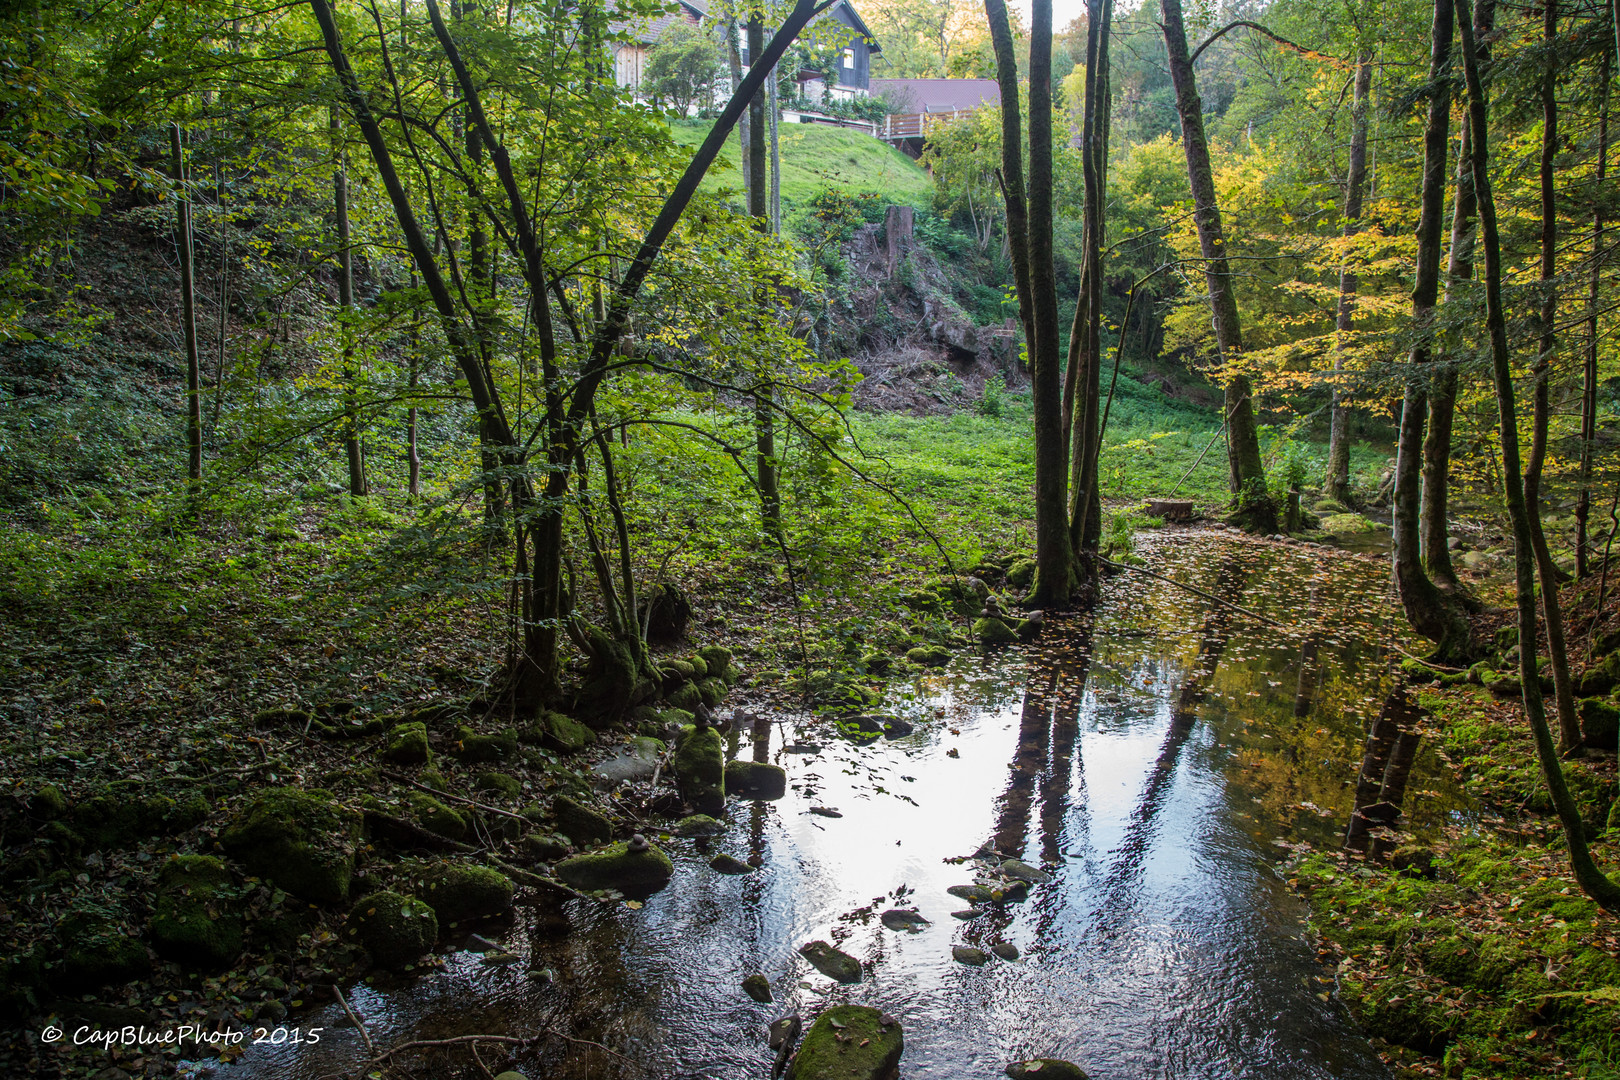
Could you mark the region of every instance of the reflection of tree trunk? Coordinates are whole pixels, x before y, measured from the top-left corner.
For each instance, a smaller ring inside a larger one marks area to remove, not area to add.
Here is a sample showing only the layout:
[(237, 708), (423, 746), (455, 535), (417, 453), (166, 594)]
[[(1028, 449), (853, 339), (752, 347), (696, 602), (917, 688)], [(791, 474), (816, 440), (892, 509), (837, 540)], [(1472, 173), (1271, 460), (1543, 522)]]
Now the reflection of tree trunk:
[(1066, 816), (1071, 806), (1084, 803), (1084, 760), (1077, 771), (1073, 765), (1073, 756), (1078, 742), (1079, 708), (1089, 669), (1091, 641), (1088, 628), (1084, 628), (1082, 638), (1075, 644), (1079, 659), (1075, 682), (1065, 687), (1066, 693), (1055, 702), (1051, 740), (1050, 765), (1040, 784), (1041, 859), (1047, 862), (1059, 862), (1062, 857), (1061, 844)]
[[(1232, 610), (1224, 604), (1212, 606), (1205, 617), (1201, 645), (1177, 698), (1166, 735), (1122, 843), (1113, 850), (1118, 857), (1105, 880), (1106, 908), (1131, 891), (1153, 840), (1157, 815), (1168, 795), (1179, 754), (1195, 726), (1198, 708), (1209, 690), (1219, 662), (1229, 642)], [(1240, 594), (1249, 570), (1237, 552), (1230, 552), (1221, 559), (1212, 593), (1225, 600)]]
[(1046, 685), (1041, 688), (1030, 687), (1026, 691), (1021, 711), (1018, 738), (1007, 787), (999, 801), (1000, 806), (993, 838), (994, 849), (1007, 856), (1022, 857), (1031, 811), (1032, 796), (1037, 782), (1046, 769), (1051, 738), (1050, 731), (1058, 669), (1054, 667), (1046, 672)]
[(1369, 730), (1355, 792), (1354, 802), (1344, 847), (1355, 850), (1366, 850), (1368, 830), (1379, 825), (1392, 823), (1398, 815), (1416, 747), (1416, 735), (1408, 730), (1418, 714), (1415, 704), (1403, 683), (1398, 683), (1391, 691)]

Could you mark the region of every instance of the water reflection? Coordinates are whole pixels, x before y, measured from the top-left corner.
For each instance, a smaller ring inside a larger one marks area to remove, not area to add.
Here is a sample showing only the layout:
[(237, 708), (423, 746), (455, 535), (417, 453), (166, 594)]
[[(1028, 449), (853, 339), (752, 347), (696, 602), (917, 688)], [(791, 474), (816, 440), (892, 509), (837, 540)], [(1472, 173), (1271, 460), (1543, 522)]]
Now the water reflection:
[[(363, 995), (380, 1044), (413, 1035), (532, 1031), (548, 1015), (554, 1028), (625, 1056), (553, 1038), (532, 1070), (558, 1079), (745, 1078), (768, 1076), (774, 1058), (762, 1034), (772, 1018), (850, 1000), (882, 1007), (906, 1024), (905, 1078), (995, 1077), (1010, 1059), (1049, 1055), (1077, 1061), (1094, 1077), (1381, 1077), (1388, 1074), (1323, 992), (1298, 905), (1273, 870), (1279, 841), (1340, 846), (1349, 815), (1420, 776), (1427, 791), (1406, 810), (1406, 829), (1432, 829), (1462, 804), (1428, 749), (1396, 732), (1372, 765), (1365, 736), (1393, 709), (1387, 670), (1394, 624), (1380, 567), (1222, 538), (1181, 535), (1150, 555), (1158, 571), (1273, 618), (1287, 630), (1265, 627), (1231, 608), (1135, 574), (1115, 579), (1090, 617), (1054, 621), (1037, 650), (967, 658), (894, 691), (886, 707), (917, 725), (910, 736), (856, 747), (807, 717), (772, 716), (738, 729), (733, 751), (786, 767), (791, 789), (779, 803), (732, 803), (726, 834), (710, 842), (668, 840), (677, 876), (641, 910), (570, 901), (571, 935), (529, 934), (529, 969), (556, 972), (547, 982), (457, 953), (442, 974)], [(945, 890), (974, 880), (973, 854), (991, 850), (1049, 870), (1023, 902), (988, 903), (978, 919), (952, 918), (966, 903)], [(358, 1039), (337, 1037), (314, 1047), (252, 1055), (233, 1072), (242, 1077), (316, 1077), (357, 1060)], [(795, 949), (815, 937), (834, 942), (866, 964), (863, 982), (841, 987), (808, 968)], [(1014, 943), (1022, 958), (969, 968), (951, 959), (952, 944)], [(887, 930), (875, 916), (889, 906), (915, 907), (929, 923), (917, 934)], [(769, 978), (777, 1001), (760, 1006), (741, 994), (740, 980), (756, 970)], [(759, 872), (727, 878), (706, 865), (719, 850), (756, 863)], [(509, 945), (537, 919), (525, 908)], [(811, 806), (838, 807), (842, 819), (809, 814)], [(822, 745), (815, 754), (784, 752), (790, 743)], [(1346, 784), (1360, 760), (1366, 786)]]

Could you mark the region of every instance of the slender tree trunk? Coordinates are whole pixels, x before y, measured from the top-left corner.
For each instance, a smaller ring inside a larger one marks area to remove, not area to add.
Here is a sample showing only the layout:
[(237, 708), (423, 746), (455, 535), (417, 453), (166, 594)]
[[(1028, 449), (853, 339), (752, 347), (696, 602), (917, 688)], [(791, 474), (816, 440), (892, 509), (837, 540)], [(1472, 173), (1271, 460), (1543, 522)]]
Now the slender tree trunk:
[(1394, 479), (1394, 540), (1392, 556), (1394, 576), (1406, 616), (1415, 629), (1437, 643), (1436, 659), (1443, 663), (1461, 659), (1467, 652), (1469, 628), (1456, 602), (1434, 585), (1423, 568), (1420, 535), (1421, 477), (1423, 433), (1427, 408), (1426, 380), (1430, 361), (1433, 313), (1438, 299), (1451, 96), (1449, 86), (1454, 9), (1452, 0), (1435, 0), (1429, 73), (1429, 106), (1425, 135), (1417, 261), (1411, 314), (1419, 337), (1409, 359)]
[[(775, 219), (772, 209), (777, 191), (775, 169), (767, 173), (768, 164), (775, 165), (774, 155), (766, 152), (775, 150), (774, 108), (769, 119), (766, 114), (772, 95), (768, 90), (774, 83), (774, 70), (766, 80), (766, 86), (749, 102), (748, 194), (749, 212), (760, 232), (773, 233)], [(759, 493), (762, 528), (772, 535), (780, 534), (781, 522), (778, 474), (774, 432), (773, 393), (768, 386), (755, 391), (756, 481)], [(751, 63), (762, 53), (764, 37), (763, 14), (756, 8), (747, 22), (747, 42)], [(761, 318), (767, 317), (770, 299), (762, 287), (755, 299)]]
[[(415, 403), (415, 392), (419, 384), (420, 360), (421, 319), (420, 314), (413, 316), (412, 327), (408, 345), (408, 390), (411, 402), (407, 418), (408, 494), (414, 500), (420, 496), (420, 461), (418, 439), (418, 409)], [(413, 294), (417, 286), (417, 274), (413, 264), (410, 279), (410, 286)]]
[[(1348, 239), (1360, 231), (1367, 171), (1368, 111), (1374, 54), (1369, 48), (1360, 51), (1353, 87), (1352, 126), (1345, 194), (1343, 236)], [(1349, 479), (1350, 454), (1349, 411), (1343, 386), (1336, 382), (1332, 390), (1329, 449), (1324, 492), (1327, 497), (1348, 505), (1351, 497)], [(1349, 337), (1353, 331), (1358, 275), (1348, 264), (1340, 270), (1334, 365), (1335, 372), (1342, 374)]]
[[(1514, 536), (1516, 610), (1520, 639), (1526, 645), (1536, 639), (1535, 564), (1530, 523), (1533, 509), (1527, 502), (1521, 478), (1515, 396), (1501, 290), (1503, 271), (1496, 214), (1488, 173), (1487, 112), (1480, 78), (1473, 31), (1466, 16), (1470, 0), (1461, 0), (1458, 13), (1473, 139), (1471, 153), (1483, 251), (1486, 318), (1500, 419), (1500, 439), (1505, 498)], [(1574, 875), (1584, 891), (1608, 912), (1620, 912), (1620, 887), (1603, 873), (1591, 855), (1578, 805), (1572, 797), (1546, 716), (1534, 648), (1521, 648), (1519, 661), (1525, 713), (1530, 724), (1549, 794), (1562, 824)], [(1556, 582), (1544, 579), (1541, 584), (1557, 605)]]
[[(1436, 360), (1428, 394), (1428, 425), (1423, 448), (1422, 500), (1420, 514), (1421, 548), (1425, 570), (1438, 587), (1454, 593), (1460, 586), (1452, 563), (1449, 547), (1449, 476), (1458, 376), (1455, 360), (1442, 355)], [(1446, 275), (1446, 303), (1451, 304), (1454, 284), (1471, 278), (1473, 270), (1473, 221), (1476, 210), (1469, 156), (1470, 125), (1465, 115), (1461, 127), (1450, 245)], [(1492, 30), (1496, 0), (1482, 0), (1473, 11), (1475, 39), (1479, 40)]]
[(1071, 499), (1069, 511), (1070, 542), (1082, 572), (1093, 575), (1101, 568), (1094, 559), (1101, 537), (1101, 510), (1097, 479), (1101, 432), (1099, 428), (1102, 312), (1109, 104), (1109, 40), (1114, 0), (1090, 0), (1088, 7), (1088, 37), (1082, 127), (1082, 167), (1084, 190), (1081, 284), (1070, 334), (1065, 399), (1065, 427), (1069, 444)]
[(1542, 143), (1539, 173), (1541, 204), (1541, 241), (1540, 282), (1544, 293), (1539, 315), (1539, 336), (1534, 388), (1531, 450), (1523, 478), (1531, 541), (1543, 586), (1542, 605), (1560, 728), (1560, 750), (1567, 752), (1583, 740), (1575, 707), (1563, 622), (1557, 592), (1559, 575), (1541, 524), (1540, 486), (1546, 457), (1550, 416), (1549, 387), (1555, 340), (1554, 330), (1557, 313), (1556, 270), (1557, 215), (1555, 199), (1554, 163), (1558, 144), (1558, 114), (1556, 96), (1556, 60), (1551, 52), (1557, 37), (1557, 0), (1543, 0), (1543, 39), (1550, 53), (1541, 86), (1543, 112)]
[(1241, 519), (1249, 530), (1264, 534), (1277, 532), (1277, 510), (1267, 491), (1249, 380), (1237, 367), (1242, 349), (1241, 327), (1203, 120), (1202, 107), (1188, 50), (1180, 0), (1161, 0), (1163, 27), (1181, 127), (1195, 218), (1208, 287), (1224, 389), (1228, 436), (1229, 485)]
[(343, 352), (342, 372), (345, 385), (343, 435), (348, 467), (350, 495), (358, 497), (367, 496), (368, 489), (362, 452), (358, 414), (357, 371), (354, 363), (353, 328), (348, 322), (353, 312), (353, 276), (346, 159), (342, 144), (338, 107), (333, 104), (329, 116), (335, 164), (334, 181), (334, 201), (338, 232), (338, 286)]
[(1052, 0), (1033, 0), (1029, 71), (1029, 175), (1026, 193), (1023, 174), (1017, 62), (1005, 0), (985, 0), (1001, 91), (1003, 132), (1002, 179), (1018, 294), (1032, 372), (1035, 462), (1036, 576), (1027, 603), (1033, 606), (1066, 608), (1078, 583), (1072, 546), (1069, 541), (1067, 490), (1068, 474), (1063, 415), (1064, 382), (1059, 349), (1053, 239), (1053, 175), (1051, 63)]
[(213, 397), (208, 430), (212, 439), (217, 440), (223, 397), (223, 370), (226, 356), (229, 276), (230, 222), (223, 201), (221, 166), (216, 162), (213, 168), (216, 206), (220, 220), (219, 240), (221, 249), (220, 260), (217, 321), (216, 328), (216, 362), (213, 380)]
[(192, 218), (180, 124), (171, 125), (171, 144), (174, 174), (177, 184), (177, 229), (181, 280), (183, 335), (187, 367), (187, 474), (194, 487), (200, 482), (202, 455), (201, 380), (196, 325)]
[[(1603, 250), (1604, 212), (1600, 202), (1593, 211), (1587, 310), (1587, 338), (1584, 358), (1581, 427), (1580, 483), (1576, 509), (1576, 577), (1581, 580), (1589, 575), (1588, 536), (1593, 458), (1596, 427), (1598, 372), (1598, 315), (1601, 281), (1600, 268)], [(1605, 47), (1600, 70), (1600, 108), (1598, 152), (1596, 170), (1597, 189), (1604, 190), (1608, 141), (1609, 86), (1611, 75), (1612, 54)]]
[(770, 192), (769, 205), (769, 215), (772, 235), (780, 234), (781, 225), (780, 174), (779, 118), (778, 85), (777, 71), (773, 68), (767, 84), (767, 107), (769, 135)]

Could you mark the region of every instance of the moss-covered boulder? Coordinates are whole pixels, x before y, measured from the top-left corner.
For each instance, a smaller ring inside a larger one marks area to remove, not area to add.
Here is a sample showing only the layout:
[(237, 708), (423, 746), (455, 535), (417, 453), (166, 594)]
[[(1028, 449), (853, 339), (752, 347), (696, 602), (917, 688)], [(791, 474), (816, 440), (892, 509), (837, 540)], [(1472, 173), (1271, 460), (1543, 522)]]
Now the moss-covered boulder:
[(87, 907), (71, 910), (59, 923), (58, 932), (65, 948), (51, 987), (60, 992), (82, 992), (125, 983), (148, 974), (152, 968), (146, 946), (127, 932), (119, 913)]
[(972, 629), (975, 636), (982, 645), (991, 646), (1001, 646), (1016, 643), (1018, 639), (1014, 630), (1001, 617), (988, 616), (977, 619)]
[(438, 922), (434, 908), (421, 900), (394, 892), (379, 892), (359, 900), (350, 912), (343, 932), (347, 939), (363, 947), (378, 967), (397, 968), (412, 963), (431, 951), (438, 935)]
[(1015, 622), (1012, 628), (1015, 635), (1020, 642), (1027, 644), (1038, 638), (1044, 626), (1044, 619), (1039, 616), (1026, 619), (1020, 619)]
[(1581, 676), (1576, 687), (1578, 693), (1583, 696), (1600, 696), (1610, 693), (1616, 686), (1620, 686), (1620, 651), (1605, 656), (1591, 664)]
[(394, 725), (388, 735), (388, 741), (380, 756), (386, 761), (397, 764), (427, 764), (432, 756), (429, 746), (428, 731), (425, 723), (417, 721)]
[(596, 742), (595, 732), (585, 725), (563, 714), (548, 710), (540, 713), (536, 720), (518, 734), (519, 741), (528, 744), (542, 745), (565, 754), (577, 752)]
[(559, 879), (576, 888), (584, 890), (614, 889), (627, 894), (640, 894), (655, 891), (665, 885), (673, 874), (673, 865), (669, 857), (652, 844), (640, 851), (631, 851), (629, 843), (621, 841), (595, 851), (577, 855), (558, 863), (555, 870)]
[(906, 654), (907, 659), (913, 663), (926, 667), (941, 667), (948, 663), (951, 658), (951, 653), (949, 649), (936, 645), (923, 645), (908, 650)]
[(463, 727), (458, 729), (456, 746), (453, 752), (458, 759), (466, 763), (488, 763), (501, 761), (514, 757), (518, 749), (518, 739), (515, 730), (508, 729), (494, 735), (480, 734), (469, 728)]
[(557, 832), (567, 837), (576, 845), (587, 847), (603, 843), (611, 839), (614, 829), (614, 823), (604, 815), (566, 795), (558, 795), (553, 802), (553, 814)]
[(181, 833), (201, 823), (209, 812), (208, 800), (200, 793), (160, 793), (152, 785), (115, 781), (75, 805), (68, 819), (76, 833), (92, 848), (121, 848), (143, 838)]
[(697, 649), (697, 655), (704, 663), (708, 677), (715, 678), (723, 678), (732, 660), (732, 655), (729, 649), (719, 645), (710, 645)]
[(933, 590), (923, 589), (902, 594), (898, 599), (902, 605), (912, 610), (927, 614), (941, 614), (944, 610), (944, 602), (939, 594)]
[(724, 775), (724, 790), (729, 794), (748, 799), (765, 801), (776, 800), (784, 797), (787, 781), (785, 770), (778, 766), (766, 763), (741, 760), (734, 760), (726, 763)]
[(679, 734), (671, 765), (677, 777), (682, 797), (699, 811), (713, 811), (723, 807), (725, 795), (725, 765), (721, 736), (713, 727), (698, 728), (693, 725), (682, 728)]
[(153, 948), (163, 957), (189, 967), (212, 971), (227, 969), (242, 952), (245, 922), (237, 908), (230, 871), (222, 860), (210, 856), (188, 855), (171, 858), (160, 871), (149, 930)]
[(900, 1022), (874, 1008), (856, 1005), (838, 1005), (824, 1011), (809, 1029), (787, 1072), (787, 1080), (883, 1080), (896, 1074), (903, 1051), (903, 1037)]
[(862, 980), (862, 968), (857, 959), (822, 940), (814, 940), (800, 947), (799, 952), (814, 967), (823, 974), (842, 983), (856, 983)]
[(522, 783), (508, 774), (495, 771), (485, 771), (477, 774), (472, 784), (476, 790), (514, 798), (522, 794)]
[(692, 673), (691, 678), (695, 681), (700, 681), (709, 677), (710, 673), (707, 662), (702, 655), (698, 654), (684, 658), (684, 663), (690, 668)]
[(1033, 581), (1036, 570), (1035, 560), (1028, 558), (1015, 559), (1006, 572), (1007, 581), (1009, 585), (1020, 590), (1028, 588)]
[(726, 695), (728, 688), (722, 679), (715, 677), (709, 677), (697, 683), (700, 699), (704, 705), (712, 709), (719, 705)]
[(61, 791), (54, 785), (47, 784), (40, 787), (29, 800), (29, 811), (37, 818), (48, 821), (55, 820), (64, 816), (68, 810), (68, 803)]
[(238, 814), (220, 837), (221, 845), (251, 873), (269, 879), (289, 893), (314, 903), (336, 903), (346, 900), (361, 828), (361, 815), (339, 805), (328, 791), (317, 789), (272, 788), (263, 792)]
[(1599, 749), (1615, 750), (1620, 742), (1620, 710), (1613, 702), (1598, 698), (1589, 697), (1579, 701), (1579, 713), (1583, 738), (1587, 746)]
[(702, 838), (723, 835), (726, 830), (724, 823), (708, 815), (694, 814), (681, 819), (672, 830), (674, 836), (685, 838)]
[(424, 792), (413, 791), (406, 797), (416, 820), (422, 827), (435, 834), (453, 840), (459, 840), (467, 834), (469, 827), (467, 819), (459, 812), (438, 799)]
[(1358, 514), (1349, 512), (1323, 515), (1321, 522), (1321, 530), (1335, 536), (1347, 536), (1376, 531), (1384, 527)]
[(499, 915), (511, 909), (515, 885), (507, 876), (493, 869), (470, 863), (444, 862), (432, 865), (414, 876), (419, 896), (433, 908), (441, 923), (447, 924)]
[(680, 685), (666, 694), (666, 702), (675, 709), (694, 713), (703, 702), (702, 693), (697, 684), (688, 682)]
[(741, 986), (745, 993), (754, 1001), (760, 1003), (772, 1003), (773, 997), (768, 978), (760, 973), (753, 973), (743, 979)]
[(1004, 1074), (1012, 1080), (1088, 1080), (1087, 1074), (1076, 1065), (1065, 1060), (1040, 1058), (1010, 1063), (1004, 1067)]

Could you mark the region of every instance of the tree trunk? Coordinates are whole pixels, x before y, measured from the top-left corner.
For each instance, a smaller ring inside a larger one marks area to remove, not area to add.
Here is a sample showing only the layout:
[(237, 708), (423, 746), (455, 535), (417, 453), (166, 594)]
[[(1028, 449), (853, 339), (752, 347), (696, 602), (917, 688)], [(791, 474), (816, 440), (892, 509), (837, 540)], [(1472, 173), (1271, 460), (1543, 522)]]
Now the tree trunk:
[(334, 201), (338, 235), (338, 287), (343, 355), (344, 403), (343, 437), (348, 466), (350, 495), (358, 497), (366, 496), (368, 491), (360, 437), (357, 388), (358, 374), (354, 365), (353, 328), (349, 321), (353, 311), (353, 276), (346, 162), (346, 155), (342, 146), (338, 108), (335, 104), (330, 109), (329, 120), (335, 161), (334, 182)]
[[(1449, 470), (1458, 377), (1455, 361), (1443, 356), (1436, 363), (1429, 389), (1428, 425), (1423, 448), (1422, 504), (1420, 514), (1421, 547), (1425, 569), (1437, 586), (1451, 592), (1461, 587), (1452, 564), (1449, 546)], [(1470, 137), (1469, 121), (1463, 116), (1446, 281), (1446, 302), (1450, 304), (1455, 283), (1471, 278), (1473, 269), (1473, 220), (1476, 210), (1469, 157)], [(1475, 7), (1473, 22), (1476, 41), (1492, 31), (1496, 0), (1484, 0)]]
[(1397, 449), (1394, 491), (1393, 570), (1404, 611), (1414, 628), (1438, 644), (1434, 657), (1441, 663), (1455, 662), (1467, 656), (1469, 628), (1456, 601), (1437, 588), (1424, 571), (1420, 541), (1421, 467), (1427, 396), (1423, 380), (1428, 377), (1433, 315), (1438, 298), (1441, 237), (1443, 221), (1451, 96), (1449, 78), (1454, 9), (1452, 0), (1435, 0), (1429, 73), (1429, 106), (1424, 141), (1424, 157), (1416, 271), (1411, 312), (1419, 338), (1410, 355)]
[[(1353, 87), (1352, 126), (1345, 194), (1343, 236), (1348, 238), (1360, 231), (1367, 167), (1368, 110), (1374, 53), (1364, 48), (1359, 55)], [(1324, 491), (1327, 497), (1348, 505), (1351, 497), (1349, 479), (1350, 451), (1349, 412), (1344, 389), (1337, 381), (1332, 390), (1329, 449)], [(1334, 366), (1335, 372), (1342, 374), (1348, 335), (1353, 331), (1355, 303), (1359, 282), (1356, 272), (1347, 266), (1340, 271)]]
[(1001, 91), (1003, 134), (1002, 178), (1021, 319), (1025, 330), (1032, 373), (1035, 458), (1036, 575), (1027, 604), (1036, 607), (1067, 607), (1077, 583), (1068, 527), (1067, 460), (1063, 426), (1063, 376), (1060, 363), (1053, 242), (1053, 186), (1051, 60), (1051, 0), (1033, 0), (1029, 75), (1029, 180), (1026, 200), (1022, 162), (1017, 63), (1005, 0), (985, 0)]
[[(751, 140), (749, 112), (745, 111), (738, 124), (739, 160), (744, 207), (752, 206), (749, 189), (749, 159)], [(734, 14), (727, 18), (725, 29), (727, 36), (727, 56), (730, 72), (732, 93), (735, 94), (742, 81), (741, 53), (738, 45), (739, 27)]]
[(202, 440), (200, 366), (196, 326), (192, 219), (180, 125), (176, 123), (171, 126), (171, 144), (174, 174), (177, 184), (177, 231), (181, 279), (183, 336), (187, 368), (187, 475), (194, 489), (201, 481)]
[(1101, 335), (1109, 99), (1109, 41), (1114, 0), (1089, 0), (1085, 95), (1082, 125), (1082, 166), (1084, 189), (1081, 284), (1069, 341), (1064, 418), (1068, 434), (1071, 495), (1069, 514), (1069, 539), (1079, 567), (1093, 577), (1101, 567), (1095, 560), (1101, 537), (1101, 505), (1097, 482), (1101, 434), (1099, 424), (1100, 403)]
[[(760, 232), (774, 233), (773, 197), (777, 191), (775, 169), (767, 173), (768, 164), (775, 165), (774, 157), (766, 152), (775, 150), (774, 110), (767, 118), (768, 88), (775, 83), (772, 71), (764, 88), (749, 103), (749, 145), (747, 163), (749, 212)], [(771, 535), (779, 535), (781, 526), (778, 472), (774, 434), (773, 395), (769, 386), (755, 391), (756, 482), (759, 496), (762, 528)], [(747, 22), (747, 43), (751, 64), (763, 49), (764, 31), (761, 12), (755, 9)], [(754, 299), (762, 317), (768, 317), (769, 297), (762, 287)]]
[[(1587, 337), (1583, 368), (1583, 393), (1582, 397), (1580, 475), (1576, 512), (1576, 577), (1583, 580), (1590, 572), (1588, 553), (1588, 529), (1594, 444), (1596, 429), (1598, 370), (1598, 314), (1601, 282), (1600, 269), (1603, 251), (1604, 212), (1601, 203), (1593, 209), (1587, 311)], [(1608, 141), (1608, 106), (1612, 56), (1606, 46), (1601, 63), (1600, 82), (1601, 97), (1596, 175), (1597, 189), (1604, 190)]]
[(1239, 518), (1250, 531), (1266, 534), (1277, 532), (1277, 510), (1267, 491), (1249, 380), (1239, 370), (1236, 362), (1242, 350), (1241, 327), (1203, 120), (1202, 107), (1188, 50), (1180, 0), (1161, 0), (1163, 28), (1181, 128), (1195, 218), (1205, 269), (1224, 390), (1228, 440), (1229, 483)]
[[(1471, 156), (1483, 251), (1486, 320), (1500, 420), (1500, 440), (1505, 499), (1513, 529), (1517, 620), (1521, 643), (1528, 645), (1536, 640), (1535, 565), (1530, 524), (1532, 509), (1527, 503), (1521, 477), (1515, 396), (1501, 289), (1503, 271), (1497, 222), (1488, 169), (1486, 106), (1479, 74), (1473, 30), (1466, 16), (1470, 0), (1461, 0), (1458, 11), (1472, 134)], [(1562, 823), (1574, 875), (1584, 891), (1608, 912), (1620, 912), (1620, 888), (1603, 873), (1591, 856), (1579, 808), (1572, 796), (1547, 721), (1534, 648), (1521, 647), (1519, 664), (1525, 714), (1530, 724), (1550, 797)], [(1558, 603), (1555, 582), (1543, 580), (1553, 606)]]
[(1558, 115), (1556, 97), (1556, 59), (1552, 52), (1557, 36), (1557, 0), (1543, 0), (1543, 33), (1549, 56), (1541, 87), (1543, 112), (1542, 141), (1539, 172), (1541, 212), (1540, 281), (1544, 296), (1539, 313), (1539, 341), (1535, 368), (1531, 451), (1524, 472), (1524, 490), (1532, 545), (1543, 586), (1542, 605), (1560, 729), (1560, 750), (1567, 752), (1580, 744), (1582, 737), (1575, 705), (1563, 624), (1557, 592), (1559, 578), (1541, 522), (1540, 486), (1546, 457), (1550, 416), (1549, 387), (1555, 340), (1555, 321), (1557, 313), (1556, 268), (1557, 213), (1555, 199), (1554, 165), (1558, 142)]

